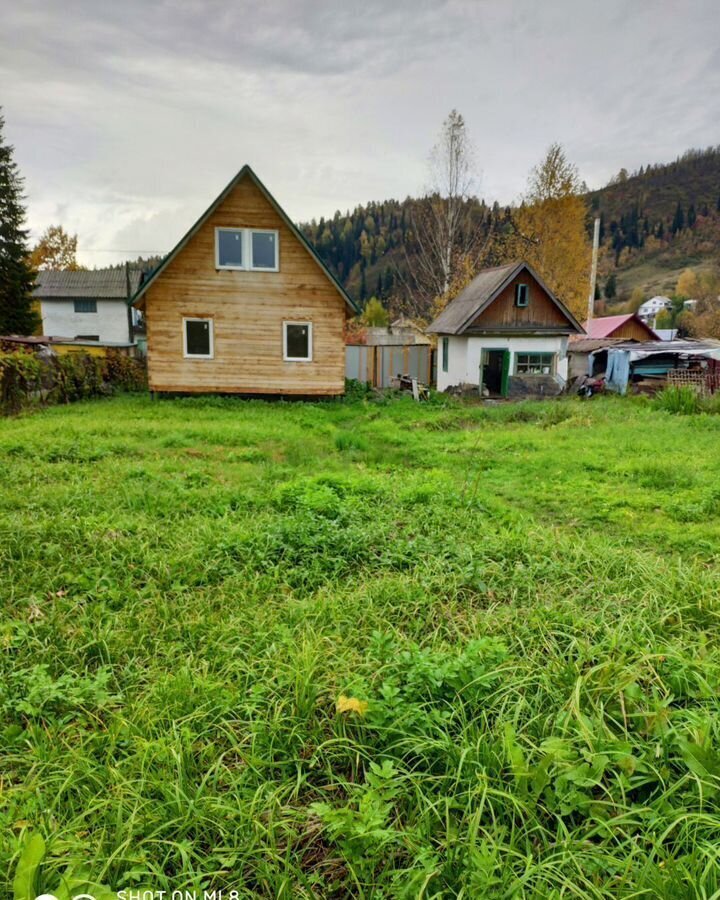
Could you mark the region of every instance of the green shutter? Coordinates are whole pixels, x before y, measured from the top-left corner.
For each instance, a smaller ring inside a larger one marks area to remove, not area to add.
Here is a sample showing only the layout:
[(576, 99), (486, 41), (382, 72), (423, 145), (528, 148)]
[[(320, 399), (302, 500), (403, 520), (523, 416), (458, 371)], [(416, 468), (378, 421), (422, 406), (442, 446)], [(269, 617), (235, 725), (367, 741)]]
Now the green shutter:
[(442, 370), (444, 373), (448, 373), (449, 363), (449, 338), (445, 336), (442, 340)]

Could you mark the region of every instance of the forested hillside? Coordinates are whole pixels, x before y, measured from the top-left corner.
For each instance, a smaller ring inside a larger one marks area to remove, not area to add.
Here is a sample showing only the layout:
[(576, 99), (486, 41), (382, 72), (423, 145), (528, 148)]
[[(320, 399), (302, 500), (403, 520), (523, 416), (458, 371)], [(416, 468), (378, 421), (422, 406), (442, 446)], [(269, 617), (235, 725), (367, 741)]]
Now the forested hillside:
[[(402, 301), (409, 288), (407, 281), (407, 269), (418, 249), (413, 223), (419, 201), (407, 197), (404, 201), (391, 200), (359, 206), (345, 213), (336, 211), (333, 217), (300, 225), (302, 230), (347, 290), (362, 303), (372, 295), (387, 302), (393, 299), (397, 309), (403, 308)], [(466, 204), (471, 208), (471, 220), (482, 236), (488, 234), (491, 228), (501, 229), (510, 215), (510, 209), (501, 209), (497, 203), (492, 208), (474, 198)]]
[(633, 289), (638, 287), (646, 295), (671, 292), (680, 272), (687, 267), (705, 268), (716, 265), (720, 256), (720, 147), (703, 150), (690, 150), (674, 162), (662, 165), (650, 165), (630, 174), (624, 169), (604, 188), (588, 195), (591, 214), (600, 214), (602, 249), (600, 265), (601, 284), (615, 274), (610, 299), (628, 300)]
[[(628, 300), (633, 288), (640, 287), (647, 294), (671, 290), (680, 272), (688, 266), (712, 266), (720, 260), (720, 147), (690, 151), (670, 164), (650, 164), (630, 173), (623, 169), (606, 187), (587, 193), (589, 232), (594, 214), (601, 216), (600, 286), (602, 291), (614, 273), (610, 302)], [(409, 198), (402, 201), (390, 200), (358, 206), (353, 210), (301, 225), (304, 232), (350, 293), (362, 302), (374, 294), (398, 309), (404, 308), (407, 289), (405, 274), (417, 249), (412, 217), (419, 201)], [(514, 210), (472, 199), (473, 219), (484, 236), (493, 225), (502, 229), (512, 217)]]

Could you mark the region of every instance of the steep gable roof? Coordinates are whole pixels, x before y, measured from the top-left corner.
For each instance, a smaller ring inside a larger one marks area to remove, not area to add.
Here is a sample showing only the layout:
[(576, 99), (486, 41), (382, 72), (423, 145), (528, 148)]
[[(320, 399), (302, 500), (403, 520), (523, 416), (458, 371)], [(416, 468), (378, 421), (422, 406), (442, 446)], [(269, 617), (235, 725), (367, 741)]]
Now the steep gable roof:
[(358, 307), (326, 265), (304, 235), (290, 219), (247, 163), (230, 182), (150, 275), (139, 288), (132, 299), (132, 304), (136, 306), (147, 290), (168, 265), (182, 250), (215, 211), (245, 177), (249, 177), (261, 192), (289, 229), (310, 254), (337, 290), (352, 313), (360, 312)]
[(594, 338), (604, 338), (612, 336), (616, 331), (629, 322), (633, 321), (647, 332), (648, 336), (648, 340), (657, 340), (658, 336), (646, 323), (635, 314), (624, 314), (619, 315), (594, 318), (588, 322), (584, 322), (584, 327), (589, 337)]
[(138, 289), (140, 281), (140, 272), (136, 270), (126, 273), (125, 267), (114, 269), (66, 271), (55, 271), (41, 270), (37, 274), (34, 290), (34, 296), (40, 299), (70, 299), (87, 298), (128, 300), (128, 280), (131, 295)]
[(530, 265), (521, 261), (482, 270), (448, 305), (431, 324), (426, 331), (430, 333), (459, 335), (490, 305), (507, 285), (524, 269), (536, 280), (545, 291), (550, 299), (577, 333), (582, 333), (582, 327), (569, 310), (557, 299)]

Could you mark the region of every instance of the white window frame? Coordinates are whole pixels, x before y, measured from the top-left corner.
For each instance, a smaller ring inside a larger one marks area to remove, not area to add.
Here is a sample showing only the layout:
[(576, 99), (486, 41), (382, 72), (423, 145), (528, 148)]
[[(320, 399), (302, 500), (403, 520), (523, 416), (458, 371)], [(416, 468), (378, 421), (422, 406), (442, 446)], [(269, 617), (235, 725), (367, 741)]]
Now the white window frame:
[[(277, 229), (247, 228), (248, 262), (248, 267), (250, 271), (267, 272), (279, 272), (279, 233)], [(273, 267), (255, 267), (253, 264), (252, 250), (253, 252), (252, 241), (252, 235), (256, 233), (263, 234), (273, 234), (275, 238), (274, 246), (275, 250), (275, 262)]]
[(221, 270), (245, 270), (247, 265), (221, 265), (219, 255), (219, 234), (221, 231), (226, 232), (239, 233), (241, 236), (241, 250), (243, 262), (247, 259), (246, 250), (246, 242), (245, 229), (228, 226), (215, 227), (215, 261), (216, 269)]
[[(183, 357), (189, 359), (214, 359), (214, 322), (212, 318), (208, 317), (183, 317), (182, 322), (183, 348)], [(209, 322), (209, 354), (203, 354), (189, 353), (187, 347), (187, 335), (186, 322)]]
[[(215, 231), (215, 266), (217, 270), (266, 272), (279, 272), (279, 231), (275, 229), (253, 228), (243, 228), (228, 226), (216, 226)], [(252, 255), (252, 237), (253, 233), (273, 234), (275, 238), (275, 265), (271, 267), (254, 267)], [(244, 261), (242, 265), (221, 265), (219, 255), (219, 235), (221, 231), (241, 234), (242, 259)]]
[[(308, 363), (313, 361), (313, 327), (312, 322), (304, 321), (292, 321), (283, 321), (283, 360), (287, 362), (293, 362)], [(289, 357), (287, 351), (287, 325), (300, 326), (306, 326), (308, 329), (308, 357)]]
[(524, 356), (530, 356), (551, 357), (550, 371), (549, 375), (555, 375), (557, 371), (558, 354), (554, 351), (519, 350), (521, 351), (515, 351), (514, 368), (514, 375), (530, 375), (539, 373), (519, 372), (519, 357)]

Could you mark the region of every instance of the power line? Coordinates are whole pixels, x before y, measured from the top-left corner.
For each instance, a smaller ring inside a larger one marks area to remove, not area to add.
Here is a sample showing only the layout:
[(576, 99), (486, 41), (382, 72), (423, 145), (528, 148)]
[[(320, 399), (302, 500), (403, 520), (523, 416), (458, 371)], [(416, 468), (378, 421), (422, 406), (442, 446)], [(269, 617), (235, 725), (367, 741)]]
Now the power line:
[(158, 255), (165, 255), (167, 251), (144, 249), (125, 249), (113, 248), (109, 249), (95, 248), (86, 248), (78, 247), (76, 252), (81, 253), (99, 252), (108, 253), (150, 253)]

